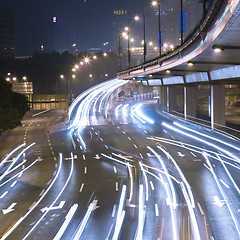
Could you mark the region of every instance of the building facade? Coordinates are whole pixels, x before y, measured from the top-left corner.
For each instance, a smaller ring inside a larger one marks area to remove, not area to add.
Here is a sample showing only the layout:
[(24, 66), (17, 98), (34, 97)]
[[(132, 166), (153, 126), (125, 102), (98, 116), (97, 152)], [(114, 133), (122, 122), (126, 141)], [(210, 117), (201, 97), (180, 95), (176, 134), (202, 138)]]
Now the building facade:
[(13, 16), (10, 11), (6, 8), (0, 7), (0, 59), (9, 59), (14, 58), (15, 49), (14, 36), (14, 20)]

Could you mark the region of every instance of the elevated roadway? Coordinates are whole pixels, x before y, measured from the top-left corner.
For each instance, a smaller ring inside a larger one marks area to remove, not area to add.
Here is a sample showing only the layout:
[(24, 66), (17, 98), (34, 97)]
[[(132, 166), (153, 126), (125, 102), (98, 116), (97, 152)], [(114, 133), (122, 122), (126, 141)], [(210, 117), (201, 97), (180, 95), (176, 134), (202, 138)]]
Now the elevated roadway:
[[(144, 85), (151, 86), (159, 86), (160, 103), (169, 113), (173, 110), (182, 112), (185, 117), (189, 116), (196, 117), (198, 110), (198, 103), (199, 99), (209, 99), (206, 103), (209, 107), (209, 115), (213, 129), (218, 124), (225, 125), (226, 95), (229, 90), (237, 96), (239, 94), (240, 64), (239, 56), (240, 52), (240, 33), (239, 29), (240, 19), (240, 5), (238, 0), (216, 0), (211, 2), (207, 14), (194, 33), (186, 39), (184, 43), (171, 52), (164, 56), (154, 59), (132, 68), (119, 72), (117, 76), (121, 79), (141, 80)], [(182, 93), (178, 94), (179, 90)], [(199, 90), (204, 93), (200, 93)]]

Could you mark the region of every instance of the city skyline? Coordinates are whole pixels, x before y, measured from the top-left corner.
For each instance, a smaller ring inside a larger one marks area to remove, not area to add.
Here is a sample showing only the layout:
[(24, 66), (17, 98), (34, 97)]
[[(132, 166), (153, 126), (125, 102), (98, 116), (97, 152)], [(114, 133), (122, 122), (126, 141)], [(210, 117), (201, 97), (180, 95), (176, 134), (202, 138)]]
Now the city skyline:
[[(117, 50), (116, 44), (114, 24), (115, 16), (114, 11), (122, 10), (127, 12), (127, 19), (136, 15), (142, 15), (143, 7), (147, 2), (143, 0), (130, 2), (126, 1), (113, 1), (106, 0), (101, 2), (97, 1), (80, 1), (72, 0), (67, 2), (63, 0), (47, 2), (43, 1), (36, 3), (26, 0), (20, 2), (16, 0), (0, 0), (0, 6), (6, 7), (10, 9), (14, 17), (15, 27), (15, 53), (17, 56), (26, 55), (31, 55), (36, 51), (41, 52), (42, 48), (46, 51), (56, 50), (60, 52), (67, 51), (72, 52), (77, 49), (77, 51), (87, 51), (91, 48), (95, 48), (103, 50)], [(170, 2), (162, 0), (161, 4), (165, 5), (169, 4), (174, 6), (175, 9), (178, 9), (178, 1), (174, 0)], [(138, 38), (142, 38), (141, 28), (142, 27), (138, 26)], [(146, 17), (149, 19), (154, 18), (154, 11)], [(52, 20), (53, 16), (57, 18), (57, 22), (53, 24)], [(106, 42), (110, 42), (106, 49), (103, 45)], [(71, 45), (76, 44), (75, 49)], [(184, 0), (184, 4), (188, 3)]]

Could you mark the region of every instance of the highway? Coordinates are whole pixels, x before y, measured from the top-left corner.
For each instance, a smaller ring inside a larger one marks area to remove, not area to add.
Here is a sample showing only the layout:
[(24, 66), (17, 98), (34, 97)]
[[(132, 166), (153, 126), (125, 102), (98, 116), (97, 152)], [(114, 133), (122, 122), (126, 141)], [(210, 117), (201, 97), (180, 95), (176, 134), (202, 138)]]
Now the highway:
[(239, 139), (175, 118), (160, 111), (156, 99), (141, 101), (128, 101), (116, 104), (110, 109), (109, 101), (115, 89), (123, 87), (126, 82), (115, 80), (97, 85), (79, 96), (69, 110), (69, 121), (65, 111), (58, 110), (27, 112), (21, 126), (0, 136), (0, 210), (0, 239), (71, 239), (128, 240), (169, 239), (173, 240), (202, 239), (216, 240), (231, 239), (240, 239), (240, 191), (239, 187), (240, 153)]

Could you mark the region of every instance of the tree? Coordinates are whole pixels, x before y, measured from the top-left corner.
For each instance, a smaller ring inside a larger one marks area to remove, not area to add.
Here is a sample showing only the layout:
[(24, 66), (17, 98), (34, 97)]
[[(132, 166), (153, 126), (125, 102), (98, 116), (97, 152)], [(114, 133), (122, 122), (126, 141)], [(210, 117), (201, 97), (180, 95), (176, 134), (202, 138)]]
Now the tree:
[(28, 102), (27, 98), (23, 95), (12, 91), (11, 88), (11, 84), (5, 81), (4, 79), (0, 78), (0, 97), (1, 95), (0, 104), (0, 133), (5, 130), (14, 128), (15, 127), (20, 125), (21, 124), (21, 120), (28, 109)]

